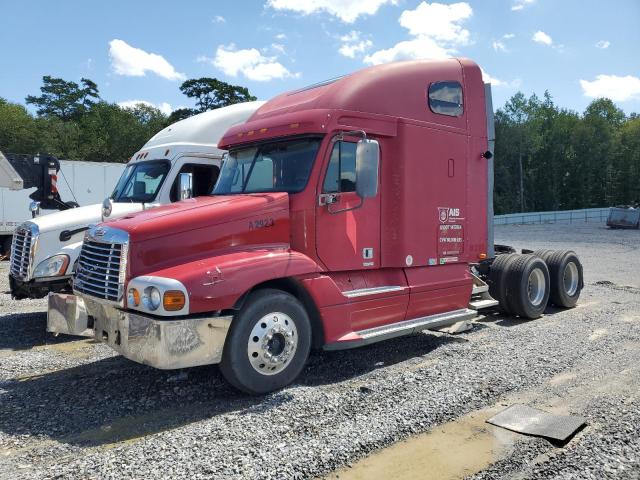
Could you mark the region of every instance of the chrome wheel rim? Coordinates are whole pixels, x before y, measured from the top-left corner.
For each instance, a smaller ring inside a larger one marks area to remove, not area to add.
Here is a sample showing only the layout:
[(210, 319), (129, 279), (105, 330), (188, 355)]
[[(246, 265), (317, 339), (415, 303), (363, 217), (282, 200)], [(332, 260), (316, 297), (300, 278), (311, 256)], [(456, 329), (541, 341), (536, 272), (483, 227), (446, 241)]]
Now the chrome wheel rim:
[(565, 292), (569, 296), (574, 296), (578, 288), (579, 280), (579, 274), (577, 265), (573, 262), (569, 262), (565, 267), (563, 275), (563, 283)]
[(528, 295), (530, 303), (534, 306), (539, 306), (542, 302), (544, 298), (546, 290), (546, 283), (545, 279), (544, 274), (540, 268), (536, 268), (529, 273), (528, 284)]
[(251, 365), (257, 372), (263, 375), (274, 375), (279, 373), (287, 367), (293, 358), (297, 349), (298, 341), (298, 336), (295, 324), (291, 317), (281, 312), (271, 312), (258, 320), (251, 331), (248, 341), (248, 357)]

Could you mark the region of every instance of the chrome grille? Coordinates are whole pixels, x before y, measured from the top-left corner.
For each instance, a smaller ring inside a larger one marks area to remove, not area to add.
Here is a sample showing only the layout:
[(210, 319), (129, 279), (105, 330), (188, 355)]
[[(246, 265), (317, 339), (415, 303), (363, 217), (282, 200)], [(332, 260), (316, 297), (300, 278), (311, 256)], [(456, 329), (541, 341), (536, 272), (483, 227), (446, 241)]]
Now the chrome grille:
[(102, 299), (114, 302), (120, 302), (122, 298), (123, 271), (126, 257), (126, 244), (111, 240), (103, 241), (93, 239), (90, 231), (83, 244), (78, 260), (74, 281), (74, 289), (79, 292)]
[(10, 271), (11, 275), (20, 280), (27, 281), (30, 279), (32, 258), (31, 257), (32, 248), (36, 240), (33, 229), (26, 225), (21, 225), (15, 230), (12, 242), (10, 264)]

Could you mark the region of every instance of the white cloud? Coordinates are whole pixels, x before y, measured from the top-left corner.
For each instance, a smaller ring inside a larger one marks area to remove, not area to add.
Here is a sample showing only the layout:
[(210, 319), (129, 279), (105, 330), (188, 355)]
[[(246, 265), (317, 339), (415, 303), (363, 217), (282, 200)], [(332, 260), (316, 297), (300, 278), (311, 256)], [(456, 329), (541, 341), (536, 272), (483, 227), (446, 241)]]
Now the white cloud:
[(226, 23), (226, 19), (222, 16), (221, 15), (217, 15), (212, 19), (213, 23)]
[(363, 62), (374, 65), (386, 63), (400, 60), (421, 59), (427, 58), (431, 59), (446, 58), (450, 57), (454, 52), (439, 45), (432, 39), (425, 36), (421, 36), (411, 40), (400, 42), (391, 48), (377, 51), (372, 54), (365, 57)]
[(346, 23), (353, 23), (358, 17), (368, 15), (375, 15), (380, 7), (386, 4), (396, 5), (398, 0), (268, 0), (266, 5), (276, 10), (287, 10), (292, 11), (306, 15), (323, 11), (338, 18)]
[(404, 10), (399, 19), (399, 23), (408, 30), (413, 39), (400, 42), (393, 47), (375, 52), (365, 57), (365, 63), (376, 64), (407, 59), (445, 58), (457, 53), (456, 47), (469, 44), (470, 32), (461, 25), (466, 20), (471, 17), (473, 12), (471, 7), (466, 1), (447, 5), (434, 2), (430, 4), (423, 0), (414, 10)]
[(492, 76), (486, 72), (482, 68), (481, 70), (484, 83), (490, 83), (494, 87), (502, 87), (517, 88), (521, 85), (521, 80), (517, 79), (510, 81), (505, 81)]
[(138, 48), (133, 47), (122, 40), (114, 39), (109, 42), (109, 55), (111, 59), (111, 64), (116, 74), (127, 76), (145, 76), (147, 71), (152, 72), (161, 77), (171, 80), (184, 80), (187, 76), (176, 71), (174, 67), (165, 59), (161, 55), (150, 53)]
[(282, 54), (284, 54), (286, 53), (285, 48), (283, 44), (273, 43), (271, 45), (271, 49), (276, 51)]
[(362, 54), (373, 46), (373, 42), (369, 39), (362, 39), (361, 32), (353, 30), (347, 34), (340, 37), (342, 44), (339, 49), (339, 53), (346, 57), (353, 58), (357, 55)]
[(287, 37), (287, 35), (283, 33), (280, 33), (275, 36), (276, 39), (281, 41), (286, 39)]
[[(492, 47), (496, 52), (500, 51), (501, 52), (507, 52), (509, 51), (505, 42), (504, 41), (500, 40), (494, 40), (492, 43)], [(502, 40), (509, 40), (515, 37), (515, 34), (511, 33), (507, 33), (502, 36)]]
[(508, 51), (506, 46), (503, 42), (499, 41), (493, 41), (492, 46), (495, 51), (507, 52)]
[(436, 40), (461, 44), (468, 44), (469, 32), (459, 24), (472, 16), (472, 8), (468, 3), (464, 2), (456, 3), (448, 5), (446, 4), (435, 3), (428, 4), (425, 0), (417, 6), (415, 10), (406, 10), (402, 12), (399, 21), (402, 26), (408, 29), (410, 34), (416, 36), (428, 36)]
[(130, 109), (134, 108), (139, 104), (145, 105), (151, 107), (156, 108), (164, 114), (168, 116), (172, 113), (173, 109), (171, 105), (166, 102), (162, 102), (158, 104), (143, 100), (128, 100), (126, 101), (118, 102), (118, 105), (122, 108)]
[(522, 10), (527, 6), (534, 4), (536, 0), (516, 0), (512, 6), (511, 9), (513, 11), (518, 11)]
[(625, 76), (607, 75), (597, 75), (594, 81), (580, 80), (580, 82), (584, 95), (591, 98), (606, 97), (614, 101), (622, 102), (635, 99), (640, 99), (640, 78), (629, 75)]
[(536, 31), (532, 37), (532, 40), (537, 43), (543, 44), (549, 46), (551, 46), (553, 43), (552, 37), (542, 31)]
[(610, 46), (610, 42), (605, 40), (600, 40), (602, 41), (597, 42), (595, 46), (600, 49), (606, 49)]
[(491, 83), (493, 87), (501, 86), (505, 84), (506, 83), (502, 81), (495, 77), (493, 77), (482, 69), (481, 69), (483, 81), (486, 83)]
[(256, 48), (237, 50), (234, 44), (227, 46), (221, 45), (217, 48), (215, 57), (213, 59), (201, 56), (198, 61), (211, 63), (217, 68), (229, 76), (235, 77), (241, 74), (250, 80), (259, 81), (268, 81), (274, 79), (280, 79), (299, 76), (299, 74), (293, 74), (277, 60), (277, 57), (271, 57), (265, 56)]

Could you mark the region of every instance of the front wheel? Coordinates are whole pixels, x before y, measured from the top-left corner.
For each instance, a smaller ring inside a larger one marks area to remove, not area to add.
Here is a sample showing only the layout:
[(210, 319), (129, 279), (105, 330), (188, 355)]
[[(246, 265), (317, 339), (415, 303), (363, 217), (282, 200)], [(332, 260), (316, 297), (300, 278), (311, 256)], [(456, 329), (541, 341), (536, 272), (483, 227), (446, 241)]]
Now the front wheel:
[(234, 318), (225, 344), (220, 368), (226, 379), (235, 387), (250, 394), (262, 394), (282, 388), (292, 382), (301, 372), (308, 357), (311, 345), (311, 329), (308, 315), (302, 304), (293, 296), (283, 291), (272, 289), (263, 289), (252, 293), (247, 299), (243, 307)]

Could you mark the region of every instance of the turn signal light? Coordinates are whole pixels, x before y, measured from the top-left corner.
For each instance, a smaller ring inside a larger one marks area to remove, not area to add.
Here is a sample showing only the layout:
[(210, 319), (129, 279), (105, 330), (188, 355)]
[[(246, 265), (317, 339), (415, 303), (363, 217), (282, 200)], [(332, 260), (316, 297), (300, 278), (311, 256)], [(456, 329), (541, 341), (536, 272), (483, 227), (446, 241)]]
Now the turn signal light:
[(185, 296), (182, 291), (174, 290), (169, 290), (164, 293), (163, 300), (163, 306), (166, 311), (179, 311), (184, 307), (185, 303)]
[(480, 253), (479, 255), (479, 259), (483, 259), (482, 260), (487, 258), (487, 254), (485, 253)]
[(134, 306), (139, 306), (140, 302), (140, 294), (137, 289), (133, 288), (130, 288), (128, 294), (128, 301)]

